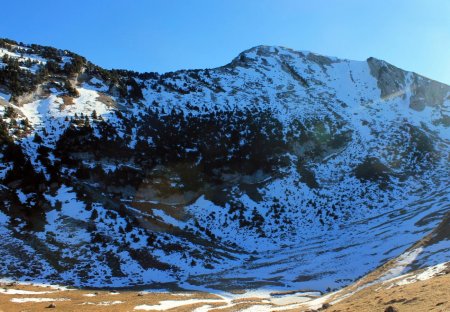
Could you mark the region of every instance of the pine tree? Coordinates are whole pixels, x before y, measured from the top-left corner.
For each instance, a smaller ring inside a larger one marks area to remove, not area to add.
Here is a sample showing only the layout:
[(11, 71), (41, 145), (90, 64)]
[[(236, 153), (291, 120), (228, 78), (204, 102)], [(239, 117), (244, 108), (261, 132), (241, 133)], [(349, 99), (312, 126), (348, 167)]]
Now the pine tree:
[(43, 140), (37, 132), (36, 132), (34, 136), (33, 142), (39, 144), (43, 143)]

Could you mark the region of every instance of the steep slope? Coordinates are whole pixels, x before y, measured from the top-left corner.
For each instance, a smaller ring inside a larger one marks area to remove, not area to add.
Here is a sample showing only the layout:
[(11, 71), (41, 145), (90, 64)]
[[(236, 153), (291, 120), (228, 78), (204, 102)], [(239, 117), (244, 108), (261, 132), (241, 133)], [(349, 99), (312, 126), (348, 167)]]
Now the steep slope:
[[(329, 307), (327, 311), (335, 312), (348, 310), (349, 311), (381, 311), (385, 310), (402, 311), (447, 311), (450, 307), (447, 288), (450, 281), (450, 266), (448, 262), (399, 276), (395, 278), (375, 283), (365, 288), (358, 289), (354, 292), (345, 295), (340, 292), (327, 297)], [(318, 298), (306, 304), (310, 307), (322, 307), (324, 300)]]
[[(277, 47), (259, 46), (243, 52), (228, 65), (214, 69), (181, 71), (163, 74), (103, 70), (71, 52), (3, 40), (0, 52), (2, 56), (1, 87), (2, 201), (0, 230), (5, 239), (0, 243), (1, 275), (24, 279), (39, 279), (82, 286), (112, 286), (150, 285), (157, 287), (236, 289), (262, 287), (326, 290), (342, 287), (403, 252), (433, 229), (449, 209), (450, 87), (373, 58), (363, 62), (343, 60)], [(433, 265), (449, 257), (448, 236), (436, 251), (418, 266)]]

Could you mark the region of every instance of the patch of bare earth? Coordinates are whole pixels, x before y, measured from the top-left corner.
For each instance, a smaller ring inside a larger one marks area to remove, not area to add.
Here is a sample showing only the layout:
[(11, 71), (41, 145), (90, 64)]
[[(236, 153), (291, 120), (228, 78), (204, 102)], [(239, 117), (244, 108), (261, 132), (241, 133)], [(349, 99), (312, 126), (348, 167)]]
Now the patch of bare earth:
[[(201, 306), (208, 305), (212, 307), (223, 305), (226, 303), (214, 302), (208, 302), (208, 300), (221, 298), (211, 294), (198, 292), (180, 293), (173, 292), (171, 293), (152, 293), (133, 291), (124, 291), (116, 292), (88, 290), (56, 290), (49, 287), (42, 286), (20, 285), (15, 285), (1, 284), (0, 289), (4, 289), (0, 293), (0, 312), (31, 311), (101, 311), (140, 311), (134, 308), (141, 305), (150, 306), (155, 306), (160, 304), (160, 302), (177, 300), (182, 301), (189, 299), (198, 299), (199, 303), (192, 304), (171, 309), (168, 311), (190, 311)], [(21, 294), (20, 291), (32, 291), (35, 293)], [(55, 308), (49, 308), (50, 304), (54, 304)], [(201, 300), (205, 300), (208, 303), (202, 303)]]
[(97, 100), (102, 103), (111, 108), (118, 108), (117, 104), (112, 97), (107, 95), (107, 94), (100, 92), (98, 94)]
[(65, 109), (65, 108), (74, 104), (74, 98), (68, 95), (64, 95), (62, 96), (63, 104), (60, 105), (60, 109), (61, 111)]
[(402, 285), (395, 285), (391, 287), (386, 287), (386, 285), (376, 284), (356, 292), (356, 293), (326, 309), (327, 312), (358, 311), (389, 311), (388, 307), (392, 307), (391, 311), (412, 311), (416, 312), (441, 311), (450, 311), (450, 274), (446, 274), (441, 276), (436, 276), (430, 279), (422, 281), (417, 281), (410, 284)]
[(388, 280), (374, 280), (369, 284), (356, 283), (337, 292), (318, 297), (309, 292), (289, 292), (258, 296), (253, 293), (241, 294), (236, 298), (229, 299), (213, 294), (201, 292), (145, 292), (128, 290), (117, 292), (76, 289), (72, 290), (36, 285), (0, 284), (0, 312), (13, 311), (46, 311), (50, 310), (61, 311), (169, 311), (186, 312), (195, 311), (222, 312), (253, 311), (328, 311), (332, 312), (357, 311), (371, 312), (434, 311), (438, 312), (450, 311), (450, 263), (443, 263), (436, 266), (416, 271)]

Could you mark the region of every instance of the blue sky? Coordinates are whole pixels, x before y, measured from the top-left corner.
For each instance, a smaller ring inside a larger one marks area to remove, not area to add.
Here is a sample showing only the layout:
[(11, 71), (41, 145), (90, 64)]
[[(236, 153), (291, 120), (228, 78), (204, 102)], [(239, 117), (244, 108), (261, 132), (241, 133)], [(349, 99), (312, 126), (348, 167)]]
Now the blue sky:
[(141, 71), (155, 71), (162, 72), (180, 69), (216, 67), (226, 64), (240, 52), (256, 45), (280, 45), (299, 50), (307, 50), (322, 54), (358, 60), (363, 60), (370, 56), (380, 58), (405, 69), (415, 71), (431, 78), (450, 84), (450, 0), (444, 0), (270, 0), (78, 0), (74, 1), (56, 0), (16, 0), (2, 2), (2, 15), (0, 19), (0, 37), (5, 37), (28, 43), (37, 43), (71, 50), (106, 68), (123, 68)]

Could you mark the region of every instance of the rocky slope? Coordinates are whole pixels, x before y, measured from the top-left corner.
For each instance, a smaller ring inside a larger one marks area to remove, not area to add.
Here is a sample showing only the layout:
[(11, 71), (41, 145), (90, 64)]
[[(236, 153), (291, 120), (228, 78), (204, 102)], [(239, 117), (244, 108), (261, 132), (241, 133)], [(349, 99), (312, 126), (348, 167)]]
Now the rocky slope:
[[(0, 144), (2, 159), (0, 170), (2, 205), (0, 209), (0, 274), (5, 277), (55, 282), (79, 286), (124, 287), (143, 285), (158, 287), (212, 288), (230, 290), (248, 288), (328, 290), (344, 286), (405, 251), (435, 228), (449, 209), (450, 87), (373, 58), (363, 61), (344, 60), (278, 47), (259, 46), (243, 52), (229, 64), (219, 68), (159, 74), (103, 69), (68, 51), (2, 40), (0, 51)], [(450, 248), (447, 233), (413, 254), (405, 253), (404, 264), (395, 274), (449, 260)]]

